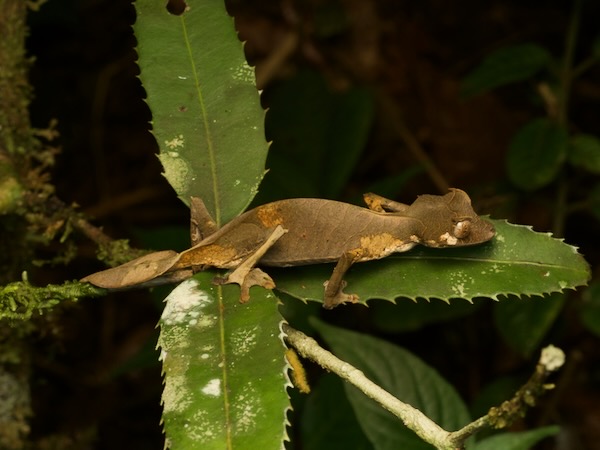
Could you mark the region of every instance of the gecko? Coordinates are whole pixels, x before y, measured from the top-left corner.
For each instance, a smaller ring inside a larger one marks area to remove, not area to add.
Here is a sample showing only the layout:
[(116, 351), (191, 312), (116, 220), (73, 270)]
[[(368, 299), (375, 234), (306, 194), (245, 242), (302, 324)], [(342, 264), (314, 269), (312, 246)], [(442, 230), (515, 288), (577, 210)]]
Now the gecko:
[(250, 288), (257, 285), (269, 289), (276, 288), (272, 278), (259, 267), (286, 267), (325, 263), (336, 263), (331, 276), (324, 284), (324, 308), (331, 309), (343, 303), (357, 303), (358, 295), (345, 293), (344, 275), (353, 264), (384, 258), (394, 253), (406, 252), (418, 245), (436, 248), (469, 246), (483, 243), (493, 238), (495, 231), (493, 224), (477, 215), (473, 209), (468, 195), (460, 189), (452, 188), (444, 195), (420, 195), (410, 206), (370, 193), (363, 195), (367, 208), (331, 200), (312, 198), (299, 198), (276, 201), (251, 209), (218, 228), (201, 199), (191, 198), (191, 248), (179, 253), (169, 250), (151, 253), (116, 267), (92, 274), (80, 280), (102, 288), (117, 289), (181, 281), (199, 271), (214, 268), (231, 270), (224, 276), (215, 278), (215, 284), (238, 284), (240, 288), (240, 301), (245, 302), (250, 298)]

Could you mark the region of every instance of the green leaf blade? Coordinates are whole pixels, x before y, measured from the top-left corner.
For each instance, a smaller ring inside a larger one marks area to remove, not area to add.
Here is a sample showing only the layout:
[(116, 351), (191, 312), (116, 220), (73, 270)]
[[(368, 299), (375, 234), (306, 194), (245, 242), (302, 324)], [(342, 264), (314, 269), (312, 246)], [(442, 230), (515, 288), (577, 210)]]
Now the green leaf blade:
[[(525, 226), (515, 225), (499, 220), (492, 220), (497, 232), (496, 237), (488, 243), (473, 247), (436, 249), (420, 248), (379, 260), (354, 265), (344, 277), (348, 283), (346, 291), (357, 294), (363, 303), (370, 299), (386, 299), (392, 301), (400, 296), (411, 299), (424, 298), (437, 298), (448, 301), (454, 298), (472, 299), (476, 297), (488, 297), (496, 299), (500, 296), (516, 295), (521, 296), (542, 295), (574, 288), (586, 284), (590, 276), (589, 266), (575, 248), (545, 233), (538, 233)], [(279, 289), (299, 299), (321, 301), (323, 297), (323, 282), (329, 278), (333, 269), (331, 265), (317, 265), (281, 270), (270, 270)]]
[(545, 117), (530, 122), (520, 129), (514, 137), (510, 145), (507, 157), (507, 170), (509, 178), (515, 186), (528, 191), (536, 190), (547, 185), (555, 179), (566, 157), (568, 141), (568, 132)]
[(499, 49), (485, 58), (483, 62), (464, 79), (461, 91), (463, 96), (472, 96), (507, 84), (527, 80), (546, 67), (551, 63), (552, 58), (547, 50), (535, 44), (529, 43)]
[(288, 383), (282, 369), (285, 365), (283, 344), (279, 335), (281, 318), (278, 312), (277, 300), (265, 289), (255, 290), (252, 301), (247, 304), (239, 304), (239, 288), (232, 286), (218, 287), (210, 284), (214, 274), (203, 272), (180, 284), (169, 296), (160, 322), (161, 332), (159, 339), (165, 382), (163, 397), (163, 421), (169, 447), (175, 449), (268, 449), (279, 450), (285, 436), (285, 411), (290, 406), (285, 387)]
[(160, 159), (165, 170), (165, 176), (182, 200), (188, 204), (190, 196), (197, 196), (203, 199), (218, 225), (227, 222), (244, 210), (253, 197), (264, 174), (264, 165), (268, 148), (264, 133), (264, 115), (254, 81), (254, 73), (245, 60), (241, 43), (237, 38), (232, 19), (228, 16), (223, 1), (211, 0), (193, 3), (181, 16), (170, 15), (162, 2), (143, 0), (136, 2), (138, 17), (135, 27), (138, 46), (140, 77), (148, 94), (148, 102), (153, 114), (153, 131), (161, 150)]
[[(314, 319), (312, 324), (338, 357), (359, 369), (371, 380), (402, 401), (418, 409), (443, 428), (447, 430), (456, 430), (470, 422), (470, 416), (462, 400), (451, 385), (444, 380), (434, 369), (406, 350), (381, 339), (336, 327)], [(346, 392), (358, 420), (366, 435), (377, 450), (391, 450), (400, 448), (421, 449), (431, 449), (431, 445), (425, 443), (412, 431), (402, 425), (400, 420), (352, 386), (345, 384)]]
[(319, 378), (317, 384), (311, 387), (311, 392), (306, 401), (299, 423), (301, 431), (302, 449), (307, 450), (349, 450), (373, 450), (373, 446), (364, 434), (357, 420), (352, 407), (348, 401), (344, 392), (343, 381), (336, 375), (329, 373)]
[(582, 168), (582, 169), (594, 174), (600, 174), (600, 140), (596, 136), (585, 134), (579, 134), (572, 137), (569, 146), (569, 163), (575, 167)]
[(526, 357), (530, 357), (538, 348), (560, 313), (566, 300), (566, 296), (562, 293), (553, 293), (548, 298), (534, 297), (524, 300), (515, 298), (495, 305), (494, 312), (494, 320), (497, 328), (505, 341), (514, 349)]
[(529, 450), (540, 441), (545, 438), (558, 434), (561, 429), (557, 426), (549, 426), (523, 432), (515, 432), (503, 433), (486, 438), (476, 443), (473, 450)]
[(279, 83), (270, 90), (271, 100), (266, 120), (268, 136), (273, 142), (268, 161), (269, 171), (260, 190), (270, 200), (284, 198), (304, 197), (337, 198), (347, 183), (365, 146), (373, 118), (373, 96), (367, 89), (354, 87), (342, 92), (333, 92), (320, 74), (309, 71), (302, 71), (294, 77)]

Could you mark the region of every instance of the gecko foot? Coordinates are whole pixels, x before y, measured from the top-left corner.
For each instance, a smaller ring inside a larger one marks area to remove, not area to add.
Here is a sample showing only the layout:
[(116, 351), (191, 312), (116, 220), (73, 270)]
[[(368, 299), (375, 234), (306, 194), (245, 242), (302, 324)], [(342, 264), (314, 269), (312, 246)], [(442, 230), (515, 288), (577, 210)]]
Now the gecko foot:
[(249, 289), (253, 286), (259, 286), (270, 290), (274, 288), (275, 284), (271, 277), (259, 268), (253, 268), (242, 277), (238, 276), (235, 271), (225, 277), (215, 277), (213, 281), (216, 285), (233, 284), (238, 284), (240, 287), (240, 302), (245, 303), (249, 301), (250, 297)]
[(328, 309), (332, 309), (341, 304), (348, 303), (357, 303), (359, 300), (359, 296), (355, 294), (347, 294), (343, 292), (343, 288), (348, 284), (344, 281), (342, 281), (340, 288), (336, 293), (332, 295), (328, 295), (327, 290), (327, 286), (330, 281), (325, 281), (323, 284), (325, 288), (325, 292), (323, 308)]

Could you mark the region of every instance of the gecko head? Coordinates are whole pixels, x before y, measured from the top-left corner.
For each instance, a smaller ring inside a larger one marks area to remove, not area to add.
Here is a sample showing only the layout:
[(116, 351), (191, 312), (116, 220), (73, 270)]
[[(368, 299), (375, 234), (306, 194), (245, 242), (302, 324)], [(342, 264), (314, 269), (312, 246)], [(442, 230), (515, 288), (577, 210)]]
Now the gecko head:
[(422, 230), (420, 234), (420, 243), (430, 247), (455, 247), (479, 244), (494, 238), (495, 232), (493, 224), (479, 217), (472, 208), (470, 198), (464, 191), (457, 189), (450, 189), (449, 193), (443, 196), (427, 195), (419, 196), (409, 209), (407, 214), (418, 220), (422, 225)]

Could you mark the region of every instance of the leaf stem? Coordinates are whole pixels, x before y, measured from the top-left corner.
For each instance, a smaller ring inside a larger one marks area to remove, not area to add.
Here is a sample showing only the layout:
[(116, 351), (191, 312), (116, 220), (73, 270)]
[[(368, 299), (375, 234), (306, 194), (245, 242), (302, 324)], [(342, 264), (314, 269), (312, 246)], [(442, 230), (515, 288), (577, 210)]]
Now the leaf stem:
[(560, 74), (560, 83), (558, 120), (558, 124), (562, 126), (567, 126), (568, 108), (571, 84), (573, 77), (573, 64), (574, 54), (579, 28), (579, 21), (581, 12), (582, 0), (575, 0), (573, 11), (570, 18), (565, 45), (565, 52), (562, 70)]
[(209, 125), (207, 107), (205, 103), (201, 85), (200, 75), (195, 61), (185, 19), (185, 15), (181, 15), (181, 20), (183, 33), (191, 65), (199, 104), (202, 114), (202, 121), (206, 136), (206, 142), (210, 165), (210, 171), (213, 190), (213, 203), (214, 211), (211, 211), (217, 227), (221, 227), (221, 209), (217, 177), (218, 179), (215, 151), (211, 130)]
[[(571, 85), (574, 77), (573, 66), (574, 54), (579, 30), (579, 26), (582, 4), (582, 0), (575, 0), (573, 10), (570, 19), (565, 44), (565, 53), (563, 61), (563, 66), (560, 72), (560, 89), (558, 97), (558, 107), (557, 122), (560, 127), (567, 128), (568, 124), (568, 113)], [(558, 180), (558, 186), (556, 196), (556, 205), (553, 224), (553, 233), (560, 238), (563, 234), (566, 215), (568, 195), (568, 184), (563, 171)]]

